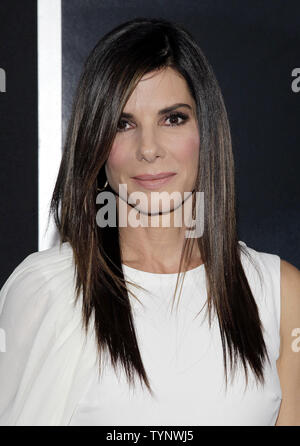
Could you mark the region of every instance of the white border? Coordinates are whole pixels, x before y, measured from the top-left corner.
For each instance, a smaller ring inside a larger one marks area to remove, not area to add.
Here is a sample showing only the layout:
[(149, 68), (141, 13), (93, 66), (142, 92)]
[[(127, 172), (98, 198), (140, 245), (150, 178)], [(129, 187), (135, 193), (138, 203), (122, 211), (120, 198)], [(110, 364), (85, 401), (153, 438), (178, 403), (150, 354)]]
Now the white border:
[(47, 229), (49, 206), (61, 159), (62, 151), (62, 64), (61, 23), (61, 0), (37, 0), (38, 34), (38, 202), (39, 216), (38, 226), (39, 230), (38, 239), (38, 250), (43, 250), (51, 247), (58, 242), (58, 234), (54, 224), (53, 218), (50, 219), (48, 230)]

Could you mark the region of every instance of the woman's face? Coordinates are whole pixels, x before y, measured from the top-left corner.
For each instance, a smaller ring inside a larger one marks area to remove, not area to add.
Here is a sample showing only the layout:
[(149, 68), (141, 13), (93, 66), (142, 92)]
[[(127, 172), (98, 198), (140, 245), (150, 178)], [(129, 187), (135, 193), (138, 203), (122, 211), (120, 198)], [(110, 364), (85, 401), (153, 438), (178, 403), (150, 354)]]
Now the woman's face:
[[(144, 211), (151, 213), (150, 209), (152, 192), (180, 192), (181, 199), (176, 198), (170, 209), (178, 207), (184, 198), (184, 192), (191, 192), (194, 187), (198, 170), (199, 146), (199, 133), (197, 124), (195, 103), (188, 89), (185, 79), (170, 67), (166, 69), (149, 73), (140, 80), (125, 106), (119, 122), (118, 129), (109, 157), (106, 163), (106, 173), (108, 181), (113, 190), (119, 193), (119, 184), (126, 184), (128, 196), (133, 192), (143, 192), (147, 198), (149, 205)], [(148, 174), (158, 174), (164, 172), (171, 172), (175, 174), (164, 183), (160, 183), (137, 181), (132, 177)], [(167, 108), (173, 107), (171, 111), (162, 111)], [(140, 209), (144, 205), (140, 202)]]

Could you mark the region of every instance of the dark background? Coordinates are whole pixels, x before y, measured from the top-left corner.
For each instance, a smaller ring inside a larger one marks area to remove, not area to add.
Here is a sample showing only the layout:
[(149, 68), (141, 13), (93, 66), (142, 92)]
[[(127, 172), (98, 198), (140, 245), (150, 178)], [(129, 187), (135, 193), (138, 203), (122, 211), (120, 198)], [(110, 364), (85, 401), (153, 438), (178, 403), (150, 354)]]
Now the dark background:
[(35, 0), (18, 1), (14, 0), (0, 0), (0, 67), (6, 71), (6, 93), (0, 93), (0, 258), (0, 288), (15, 267), (29, 254), (38, 249), (38, 127), (37, 104), (37, 9)]
[[(300, 66), (300, 1), (264, 1), (171, 0), (62, 0), (63, 96), (63, 141), (68, 121), (74, 90), (87, 55), (101, 37), (115, 26), (134, 17), (159, 17), (178, 22), (191, 32), (212, 65), (222, 90), (231, 126), (236, 170), (237, 211), (239, 239), (258, 251), (274, 253), (300, 268), (300, 172), (300, 127), (300, 94), (292, 91), (292, 70)], [(5, 68), (7, 75), (7, 93), (0, 94), (1, 198), (1, 285), (15, 266), (28, 254), (38, 249), (37, 226), (37, 120), (36, 11), (35, 1), (2, 0), (0, 8), (0, 67)]]

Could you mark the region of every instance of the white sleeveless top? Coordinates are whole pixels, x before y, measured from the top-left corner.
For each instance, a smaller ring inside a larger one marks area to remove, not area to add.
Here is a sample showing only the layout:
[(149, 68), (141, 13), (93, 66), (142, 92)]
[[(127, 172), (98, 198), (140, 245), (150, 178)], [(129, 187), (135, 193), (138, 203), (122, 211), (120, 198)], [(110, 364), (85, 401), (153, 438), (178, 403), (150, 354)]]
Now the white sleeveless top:
[(148, 292), (140, 291), (132, 285), (127, 285), (140, 300), (143, 306), (129, 293), (140, 352), (154, 395), (150, 395), (137, 378), (134, 390), (128, 385), (124, 371), (120, 366), (116, 374), (108, 360), (99, 378), (96, 357), (95, 331), (91, 325), (86, 339), (82, 330), (81, 301), (74, 305), (75, 276), (73, 250), (68, 242), (46, 250), (30, 254), (17, 266), (0, 291), (0, 334), (5, 333), (6, 350), (0, 349), (0, 425), (121, 425), (162, 425), (274, 425), (280, 408), (281, 390), (276, 366), (280, 345), (280, 258), (276, 255), (257, 251), (240, 242), (260, 268), (264, 282), (261, 289), (258, 274), (248, 259), (242, 252), (242, 263), (257, 305), (264, 330), (264, 337), (271, 362), (271, 367), (266, 361), (265, 386), (257, 385), (250, 370), (248, 389), (244, 392), (245, 380), (242, 366), (238, 369), (232, 384), (228, 383), (227, 395), (225, 389), (222, 346), (216, 317), (209, 331), (208, 321), (204, 318), (206, 297), (205, 266), (203, 265), (186, 272), (179, 304), (177, 293), (173, 311), (171, 306), (177, 274), (156, 274), (142, 271), (123, 265), (124, 277), (145, 287)]
[[(266, 386), (256, 385), (254, 376), (248, 367), (250, 377), (248, 387), (245, 392), (244, 371), (240, 365), (232, 385), (229, 382), (226, 395), (225, 387), (221, 339), (216, 316), (210, 331), (207, 318), (204, 317), (207, 296), (204, 264), (186, 272), (181, 296), (177, 307), (178, 293), (172, 313), (171, 307), (177, 274), (158, 274), (146, 272), (122, 265), (125, 278), (143, 286), (148, 292), (141, 291), (130, 285), (131, 289), (143, 304), (143, 306), (129, 294), (133, 309), (135, 326), (143, 363), (155, 395), (153, 398), (137, 381), (134, 391), (127, 383), (125, 373), (118, 367), (118, 377), (111, 365), (107, 365), (99, 377), (96, 367), (81, 399), (78, 404), (69, 425), (135, 426), (208, 425), (275, 425), (281, 401), (281, 389), (276, 367), (279, 349), (280, 291), (280, 258), (275, 255), (260, 253), (248, 248), (263, 268), (263, 277), (266, 281), (265, 291), (259, 290), (253, 266), (244, 258), (244, 263), (248, 271), (247, 276), (250, 281), (259, 309), (260, 316), (266, 329), (265, 338), (271, 361), (271, 367), (266, 365), (265, 374)], [(201, 309), (201, 313), (195, 317)]]

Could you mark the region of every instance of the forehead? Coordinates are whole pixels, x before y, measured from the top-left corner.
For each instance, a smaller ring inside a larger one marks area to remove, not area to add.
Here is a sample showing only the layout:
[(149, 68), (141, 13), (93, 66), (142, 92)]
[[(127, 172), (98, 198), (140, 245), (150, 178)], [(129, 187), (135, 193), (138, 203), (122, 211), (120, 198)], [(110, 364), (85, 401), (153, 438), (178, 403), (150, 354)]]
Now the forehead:
[(167, 68), (162, 69), (150, 72), (143, 76), (133, 91), (127, 102), (125, 107), (126, 111), (135, 108), (160, 108), (171, 105), (175, 103), (183, 102), (188, 103), (193, 106), (194, 101), (189, 91), (186, 81), (178, 72), (168, 66)]

